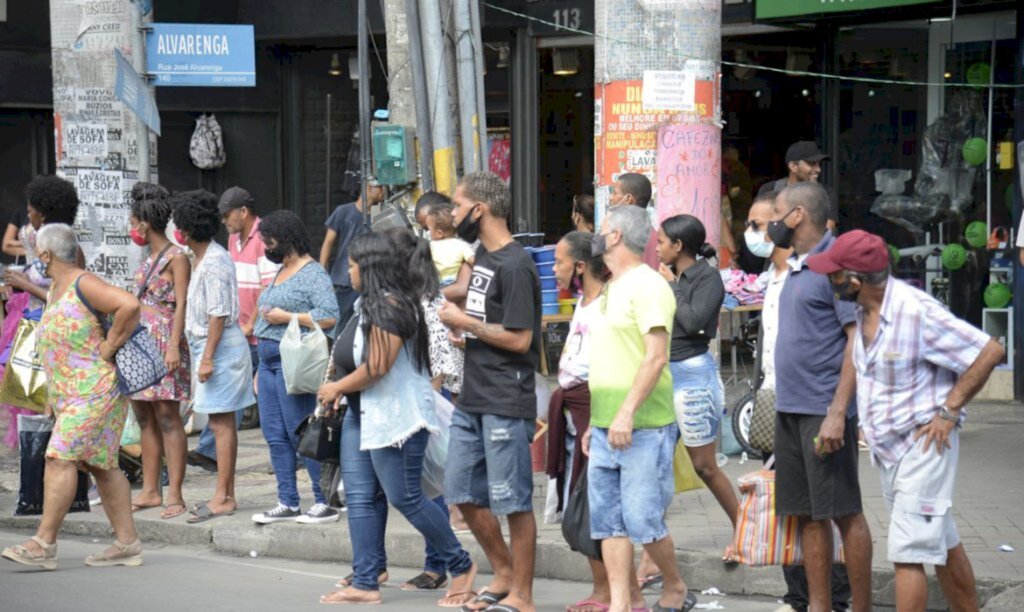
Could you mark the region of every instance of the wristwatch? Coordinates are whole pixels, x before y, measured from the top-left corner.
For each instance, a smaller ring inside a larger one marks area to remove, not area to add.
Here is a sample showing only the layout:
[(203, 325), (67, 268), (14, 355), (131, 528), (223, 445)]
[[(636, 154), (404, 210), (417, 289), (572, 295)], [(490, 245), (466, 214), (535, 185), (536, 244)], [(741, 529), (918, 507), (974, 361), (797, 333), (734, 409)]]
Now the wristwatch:
[(951, 422), (959, 426), (959, 415), (955, 414), (951, 411), (943, 404), (939, 406), (939, 417), (944, 420)]

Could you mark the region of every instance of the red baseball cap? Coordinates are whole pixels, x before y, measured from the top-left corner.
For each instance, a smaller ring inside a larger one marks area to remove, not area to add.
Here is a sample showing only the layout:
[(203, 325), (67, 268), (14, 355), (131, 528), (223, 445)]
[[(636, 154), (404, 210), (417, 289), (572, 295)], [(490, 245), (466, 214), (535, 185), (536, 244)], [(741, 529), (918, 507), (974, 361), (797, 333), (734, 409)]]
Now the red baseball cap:
[(889, 266), (889, 253), (887, 245), (881, 237), (861, 230), (854, 230), (840, 235), (826, 252), (808, 257), (806, 264), (812, 271), (822, 274), (830, 274), (844, 270), (862, 273), (870, 273), (882, 271)]

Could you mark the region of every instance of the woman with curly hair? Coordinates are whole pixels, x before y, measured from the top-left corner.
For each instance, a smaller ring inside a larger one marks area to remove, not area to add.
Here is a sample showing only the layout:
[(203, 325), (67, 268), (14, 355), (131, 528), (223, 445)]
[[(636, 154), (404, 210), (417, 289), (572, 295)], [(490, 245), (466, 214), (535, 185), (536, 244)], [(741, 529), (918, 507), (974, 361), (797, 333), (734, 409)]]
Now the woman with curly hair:
[(421, 484), (425, 453), (430, 434), (439, 430), (431, 384), (428, 336), (418, 290), (411, 285), (408, 264), (387, 236), (375, 233), (356, 237), (349, 250), (349, 270), (354, 288), (361, 293), (353, 316), (344, 327), (334, 346), (335, 381), (321, 386), (318, 399), (325, 405), (335, 405), (343, 394), (349, 400), (342, 431), (341, 464), (353, 551), (353, 577), (338, 585), (345, 588), (321, 597), (322, 604), (380, 604), (381, 550), (385, 530), (386, 502), (396, 507), (437, 552), (452, 580), (448, 593), (437, 603), (443, 607), (460, 607), (474, 599), (473, 585), (477, 568), (452, 531), (443, 510), (425, 496)]
[(195, 412), (208, 415), (210, 429), (214, 434), (217, 450), (217, 483), (213, 498), (194, 507), (188, 519), (190, 523), (202, 522), (220, 516), (233, 514), (237, 508), (234, 492), (234, 476), (237, 453), (237, 432), (234, 412), (255, 403), (248, 343), (238, 324), (239, 309), (237, 284), (234, 265), (227, 251), (212, 240), (220, 227), (216, 196), (204, 190), (175, 193), (171, 198), (176, 241), (190, 248), (195, 255), (192, 267), (192, 278), (188, 289), (185, 325), (195, 385), (192, 407)]
[(339, 315), (339, 305), (334, 295), (331, 277), (321, 265), (310, 256), (311, 247), (309, 235), (302, 221), (293, 212), (278, 210), (262, 218), (258, 229), (266, 246), (265, 255), (270, 262), (282, 266), (272, 283), (263, 290), (258, 301), (258, 316), (254, 331), (258, 340), (259, 362), (257, 377), (261, 428), (268, 445), (277, 484), (278, 506), (253, 516), (252, 521), (261, 524), (289, 521), (311, 524), (338, 521), (339, 513), (327, 504), (327, 497), (319, 485), (321, 467), (319, 462), (309, 459), (303, 460), (311, 480), (315, 503), (305, 514), (301, 513), (296, 477), (297, 428), (316, 408), (316, 394), (288, 394), (280, 349), (280, 341), (293, 318), (297, 318), (300, 327), (310, 330), (317, 326), (331, 336)]
[[(28, 223), (23, 226), (19, 236), (22, 246), (26, 249), (28, 265), (23, 270), (8, 267), (4, 276), (5, 283), (15, 291), (9, 298), (6, 305), (7, 314), (0, 337), (0, 353), (6, 352), (12, 343), (21, 319), (39, 320), (46, 302), (51, 280), (45, 273), (45, 266), (35, 255), (36, 234), (46, 224), (58, 223), (72, 225), (77, 215), (79, 200), (73, 183), (56, 176), (50, 175), (36, 177), (25, 188)], [(17, 448), (17, 430), (16, 423), (18, 414), (32, 414), (27, 410), (12, 406), (6, 406), (10, 415), (10, 422), (4, 442), (11, 448)], [(84, 268), (84, 257), (78, 248), (75, 264)]]
[(180, 414), (180, 402), (190, 398), (189, 358), (184, 333), (187, 295), (191, 271), (189, 260), (181, 248), (173, 244), (165, 234), (172, 210), (166, 189), (156, 184), (140, 182), (132, 188), (132, 202), (129, 220), (131, 240), (140, 247), (148, 247), (149, 253), (135, 273), (135, 292), (142, 305), (141, 320), (152, 336), (164, 358), (168, 373), (159, 383), (132, 396), (132, 407), (141, 432), (143, 484), (141, 491), (132, 504), (133, 511), (160, 506), (163, 501), (161, 487), (161, 457), (166, 455), (169, 483), (168, 500), (160, 517), (167, 519), (181, 515), (187, 510), (182, 495), (187, 446), (184, 428)]

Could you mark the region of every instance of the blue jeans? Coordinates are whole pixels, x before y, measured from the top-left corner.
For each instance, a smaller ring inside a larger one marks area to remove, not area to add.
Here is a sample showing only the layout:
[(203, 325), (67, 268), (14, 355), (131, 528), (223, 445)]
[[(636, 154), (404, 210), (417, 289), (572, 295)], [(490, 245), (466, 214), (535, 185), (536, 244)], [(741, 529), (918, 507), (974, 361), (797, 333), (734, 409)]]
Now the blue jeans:
[(669, 535), (665, 521), (665, 513), (674, 495), (673, 460), (675, 446), (679, 437), (677, 424), (673, 423), (657, 429), (637, 429), (633, 431), (631, 446), (624, 450), (612, 449), (607, 438), (607, 428), (592, 427), (588, 476), (588, 499), (590, 506), (591, 538), (597, 540), (627, 536), (634, 544), (647, 544), (659, 541)]
[(430, 433), (423, 429), (406, 441), (401, 448), (390, 447), (368, 451), (360, 450), (360, 417), (354, 409), (345, 414), (341, 442), (341, 468), (348, 510), (349, 532), (353, 548), (353, 586), (359, 590), (375, 591), (379, 589), (377, 579), (380, 571), (386, 567), (383, 546), (388, 502), (395, 506), (424, 537), (436, 552), (441, 564), (440, 574), (446, 569), (455, 577), (467, 572), (472, 565), (471, 559), (452, 531), (446, 513), (423, 495), (421, 484), (424, 455)]
[[(287, 394), (278, 341), (260, 339), (258, 347), (260, 360), (258, 372), (259, 410), (262, 432), (269, 446), (271, 461), (276, 477), (279, 503), (294, 508), (299, 507), (300, 503), (295, 474), (297, 455), (298, 437), (294, 432), (305, 418), (312, 414), (316, 406), (316, 396), (312, 394)], [(321, 466), (318, 461), (303, 459), (311, 480), (316, 503), (327, 503), (319, 485)]]
[[(210, 430), (207, 424), (201, 433), (194, 451), (211, 459), (216, 460), (216, 447), (214, 435)], [(250, 345), (250, 353), (252, 361), (253, 373), (257, 372), (259, 361), (258, 349), (256, 345)], [(244, 408), (235, 412), (236, 429), (240, 426), (244, 416)]]

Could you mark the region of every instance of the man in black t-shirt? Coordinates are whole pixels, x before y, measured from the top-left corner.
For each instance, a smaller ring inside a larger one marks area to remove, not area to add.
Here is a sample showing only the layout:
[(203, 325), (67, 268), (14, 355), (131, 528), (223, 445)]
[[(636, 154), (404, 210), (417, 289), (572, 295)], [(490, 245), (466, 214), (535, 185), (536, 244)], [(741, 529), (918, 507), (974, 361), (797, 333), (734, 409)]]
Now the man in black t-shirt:
[[(450, 328), (454, 339), (464, 338), (466, 351), (463, 388), (452, 419), (445, 487), (446, 501), (458, 505), (495, 572), (490, 585), (463, 609), (482, 610), (497, 602), (525, 612), (534, 610), (532, 587), (535, 555), (536, 523), (532, 508), (532, 465), (529, 447), (535, 430), (536, 406), (534, 376), (539, 364), (541, 306), (539, 278), (530, 254), (512, 238), (508, 225), (512, 199), (506, 185), (492, 172), (478, 172), (465, 176), (454, 193), (454, 214), (458, 236), (469, 243), (480, 240), (466, 300), (466, 313), (449, 302), (440, 312), (441, 321)], [(505, 544), (496, 515), (508, 516), (512, 550)]]

